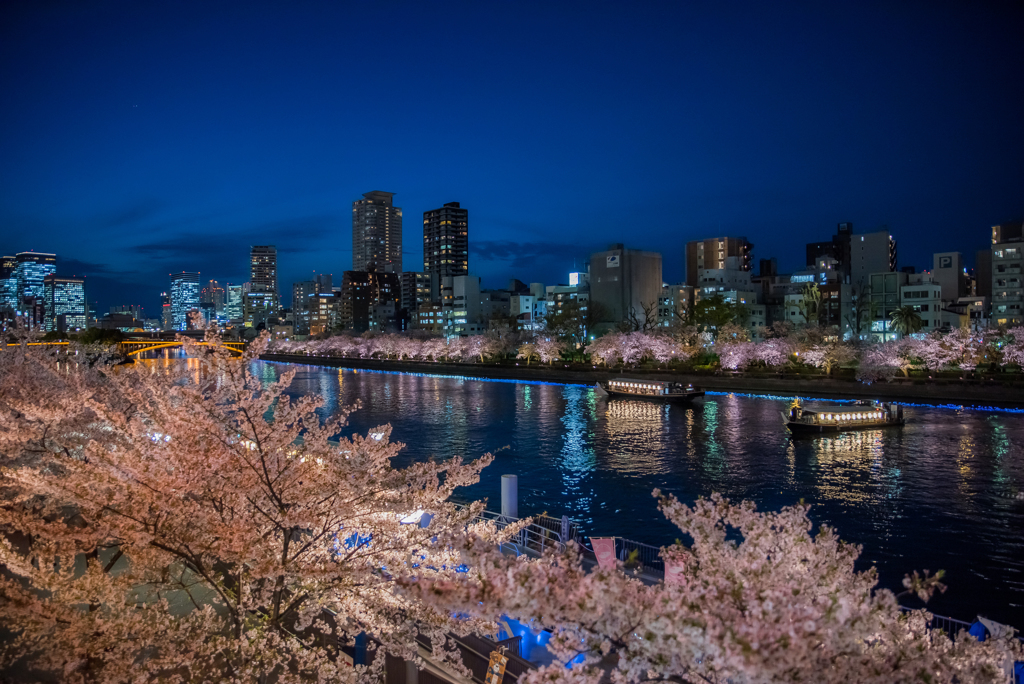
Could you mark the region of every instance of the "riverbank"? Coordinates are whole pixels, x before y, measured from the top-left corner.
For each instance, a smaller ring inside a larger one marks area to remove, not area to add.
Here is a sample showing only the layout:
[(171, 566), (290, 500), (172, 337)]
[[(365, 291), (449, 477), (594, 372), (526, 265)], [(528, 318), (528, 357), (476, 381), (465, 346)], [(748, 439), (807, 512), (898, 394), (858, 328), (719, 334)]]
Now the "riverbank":
[(939, 380), (902, 379), (868, 385), (852, 380), (779, 374), (773, 377), (736, 374), (686, 373), (654, 369), (632, 369), (627, 371), (569, 367), (562, 364), (553, 366), (418, 362), (267, 353), (260, 356), (262, 360), (270, 361), (356, 369), (540, 382), (547, 382), (591, 385), (624, 375), (661, 380), (689, 382), (706, 390), (756, 394), (772, 394), (843, 399), (880, 399), (908, 403), (950, 404), (981, 407), (1024, 408), (1024, 390), (1016, 383), (1002, 383), (985, 380)]

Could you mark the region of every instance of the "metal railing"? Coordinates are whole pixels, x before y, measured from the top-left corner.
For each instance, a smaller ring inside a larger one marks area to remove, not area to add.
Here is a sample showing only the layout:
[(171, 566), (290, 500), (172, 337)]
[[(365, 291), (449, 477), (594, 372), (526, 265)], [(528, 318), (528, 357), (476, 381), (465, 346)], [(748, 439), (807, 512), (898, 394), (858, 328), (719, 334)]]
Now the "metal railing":
[[(513, 536), (508, 543), (515, 548), (517, 554), (528, 552), (542, 553), (549, 549), (564, 551), (565, 545), (560, 532), (550, 528), (546, 521), (537, 519), (556, 520), (547, 516), (540, 516)], [(477, 518), (481, 520), (494, 523), (497, 528), (502, 529), (521, 520), (490, 511), (485, 510)], [(559, 530), (562, 522), (558, 520)], [(455, 504), (461, 507), (463, 504)]]

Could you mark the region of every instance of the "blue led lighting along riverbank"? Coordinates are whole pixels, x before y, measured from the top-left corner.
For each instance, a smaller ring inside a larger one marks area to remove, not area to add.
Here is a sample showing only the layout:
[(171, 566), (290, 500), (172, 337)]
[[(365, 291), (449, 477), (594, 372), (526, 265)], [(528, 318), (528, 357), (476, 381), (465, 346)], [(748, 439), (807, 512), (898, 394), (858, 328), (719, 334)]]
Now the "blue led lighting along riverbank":
[[(562, 383), (524, 379), (490, 378), (474, 376), (379, 370), (380, 369), (358, 369), (339, 366), (338, 369), (361, 373), (371, 373), (434, 378), (448, 378), (463, 381), (516, 384), (541, 385), (593, 388), (593, 384)], [(798, 396), (802, 401), (847, 404), (853, 403), (859, 399), (825, 398), (817, 398), (794, 394), (782, 395), (706, 390), (706, 396), (727, 396), (732, 395), (751, 398), (784, 401), (789, 401)], [(1024, 408), (1009, 408), (1003, 407), (929, 403), (916, 403), (893, 399), (890, 403), (913, 407), (922, 407), (960, 411), (976, 411), (1024, 414)], [(323, 367), (316, 364), (302, 364), (287, 362), (267, 361), (264, 363), (270, 363), (308, 367)]]
[(591, 385), (349, 369), (255, 361), (254, 368), (268, 383), (289, 366), (298, 370), (289, 392), (324, 396), (324, 415), (359, 401), (346, 430), (363, 434), (378, 426), (391, 423), (393, 439), (406, 445), (396, 460), (396, 467), (433, 457), (496, 455), (494, 463), (483, 471), (480, 483), (459, 492), (460, 498), (487, 499), (492, 510), (499, 506), (501, 474), (518, 474), (520, 513), (567, 515), (580, 523), (588, 534), (618, 536), (660, 546), (682, 536), (657, 510), (651, 491), (657, 487), (687, 503), (716, 491), (733, 500), (751, 499), (764, 511), (804, 501), (810, 504), (813, 522), (834, 526), (844, 540), (864, 546), (860, 568), (877, 567), (882, 585), (899, 591), (905, 572), (945, 569), (950, 589), (928, 605), (936, 613), (971, 620), (979, 613), (1009, 624), (1024, 625), (1024, 501), (1017, 498), (1024, 489), (1024, 419), (1017, 410), (909, 404), (906, 428), (857, 431), (796, 441), (783, 429), (779, 405), (791, 396), (710, 391), (703, 402), (685, 405), (597, 397)]

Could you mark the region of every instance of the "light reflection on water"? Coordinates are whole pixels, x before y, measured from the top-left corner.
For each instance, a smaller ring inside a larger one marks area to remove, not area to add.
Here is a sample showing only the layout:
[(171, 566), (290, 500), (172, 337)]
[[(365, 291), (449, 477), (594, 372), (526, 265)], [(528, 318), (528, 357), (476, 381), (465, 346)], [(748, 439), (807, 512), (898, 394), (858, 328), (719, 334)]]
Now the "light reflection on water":
[[(916, 569), (946, 569), (950, 590), (929, 605), (933, 611), (970, 620), (977, 612), (1024, 628), (1024, 501), (1014, 498), (1024, 487), (1024, 415), (919, 407), (906, 409), (910, 424), (902, 430), (863, 431), (795, 441), (782, 430), (780, 412), (787, 408), (788, 400), (718, 394), (692, 406), (598, 398), (589, 387), (478, 381), (470, 379), (362, 372), (300, 365), (291, 391), (323, 395), (329, 410), (360, 400), (363, 408), (351, 416), (350, 429), (361, 432), (390, 421), (395, 439), (408, 445), (399, 461), (496, 452), (495, 462), (464, 496), (491, 499), (490, 508), (499, 509), (500, 476), (507, 472), (519, 475), (520, 513), (568, 514), (596, 534), (622, 536), (658, 545), (669, 543), (681, 534), (658, 513), (650, 493), (656, 486), (688, 502), (716, 491), (734, 500), (753, 499), (763, 509), (774, 509), (803, 500), (811, 504), (813, 521), (835, 526), (844, 540), (863, 545), (863, 565), (876, 564), (884, 585), (897, 589), (904, 573)], [(260, 373), (276, 373), (283, 364), (263, 364)]]

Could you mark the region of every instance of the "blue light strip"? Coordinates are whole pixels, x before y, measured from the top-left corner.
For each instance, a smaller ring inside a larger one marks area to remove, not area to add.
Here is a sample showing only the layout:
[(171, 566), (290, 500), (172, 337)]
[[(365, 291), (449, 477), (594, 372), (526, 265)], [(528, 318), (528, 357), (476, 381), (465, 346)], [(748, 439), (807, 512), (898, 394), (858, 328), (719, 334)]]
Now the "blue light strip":
[[(534, 380), (494, 378), (486, 378), (474, 376), (422, 373), (353, 368), (315, 364), (266, 360), (261, 362), (288, 365), (321, 368), (335, 368), (339, 370), (349, 370), (362, 373), (371, 373), (433, 378), (444, 378), (484, 382), (593, 388), (592, 384), (563, 383)], [(1009, 408), (989, 406), (976, 406), (961, 404), (931, 404), (892, 400), (890, 403), (911, 407), (929, 408), (962, 411), (973, 411), (1018, 414), (1024, 414), (1024, 408)], [(704, 390), (706, 395), (717, 396), (727, 396), (731, 395), (749, 398), (788, 401), (799, 395), (781, 395), (735, 392)], [(851, 404), (862, 399), (817, 398), (800, 396), (801, 400), (815, 402), (828, 402), (846, 404)]]

